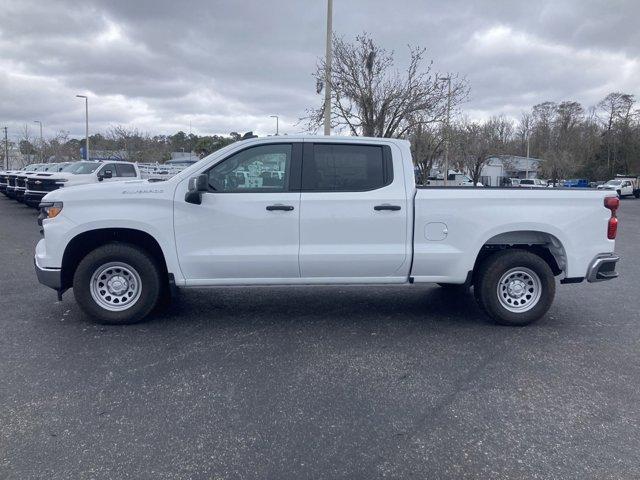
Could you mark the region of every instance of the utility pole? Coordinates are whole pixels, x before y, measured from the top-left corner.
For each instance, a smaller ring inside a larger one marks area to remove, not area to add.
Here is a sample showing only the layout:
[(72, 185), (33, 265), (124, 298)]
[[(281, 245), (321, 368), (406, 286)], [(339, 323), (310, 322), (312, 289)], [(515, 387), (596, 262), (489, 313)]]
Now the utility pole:
[(331, 132), (331, 88), (332, 42), (332, 22), (333, 0), (328, 0), (327, 5), (327, 20), (326, 43), (325, 74), (325, 90), (324, 135), (329, 136)]
[(85, 95), (76, 95), (76, 97), (85, 99), (85, 140), (86, 160), (88, 161), (90, 160), (89, 149), (89, 131), (88, 108), (88, 97)]
[(445, 157), (444, 161), (445, 165), (444, 182), (445, 188), (448, 184), (449, 157), (450, 141), (450, 121), (451, 99), (451, 77), (447, 76), (441, 80), (446, 80), (448, 84), (447, 92), (447, 112), (446, 123), (445, 140), (446, 138), (445, 147)]
[(44, 145), (43, 138), (43, 129), (42, 122), (37, 120), (33, 122), (39, 124), (40, 130), (40, 163), (43, 163), (43, 149)]
[(276, 120), (276, 131), (275, 135), (278, 136), (279, 134), (279, 116), (277, 115), (270, 115), (271, 118), (275, 118)]
[(6, 125), (4, 128), (5, 148), (5, 170), (9, 170), (9, 163), (8, 142), (8, 129)]
[(529, 163), (530, 151), (530, 134), (528, 130), (527, 131), (527, 136), (526, 155), (526, 159), (525, 174), (525, 178), (528, 178)]

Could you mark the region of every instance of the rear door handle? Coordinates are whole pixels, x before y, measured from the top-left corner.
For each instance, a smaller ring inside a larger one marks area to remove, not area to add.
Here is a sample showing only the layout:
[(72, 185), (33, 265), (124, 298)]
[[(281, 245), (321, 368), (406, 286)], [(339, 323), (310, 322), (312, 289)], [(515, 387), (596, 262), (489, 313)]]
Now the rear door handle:
[(396, 205), (392, 205), (384, 204), (382, 205), (378, 205), (374, 207), (374, 210), (379, 211), (385, 210), (396, 211), (401, 210), (401, 206)]
[(290, 211), (294, 210), (294, 207), (289, 205), (270, 205), (266, 207), (266, 210), (271, 211)]

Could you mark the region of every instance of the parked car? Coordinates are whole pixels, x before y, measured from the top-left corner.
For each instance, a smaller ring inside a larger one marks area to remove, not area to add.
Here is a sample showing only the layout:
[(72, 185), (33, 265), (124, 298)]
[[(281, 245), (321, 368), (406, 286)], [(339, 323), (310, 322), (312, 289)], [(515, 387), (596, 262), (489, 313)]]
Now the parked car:
[(7, 180), (6, 195), (13, 199), (22, 200), (24, 193), (24, 186), (23, 179), (28, 175), (41, 169), (44, 164), (31, 164), (17, 171), (13, 171), (6, 176)]
[(519, 182), (519, 187), (540, 188), (547, 188), (547, 184), (546, 183), (539, 179), (521, 179)]
[[(619, 200), (613, 192), (592, 190), (448, 188), (416, 187), (409, 141), (383, 138), (287, 136), (240, 141), (219, 150), (162, 183), (141, 180), (57, 189), (43, 197), (40, 219), (45, 237), (36, 246), (35, 267), (39, 281), (61, 293), (72, 287), (76, 301), (89, 316), (104, 323), (123, 324), (141, 320), (176, 288), (228, 285), (405, 284), (438, 283), (446, 288), (463, 289), (472, 284), (479, 304), (498, 324), (525, 325), (545, 315), (554, 298), (557, 275), (562, 283), (595, 282), (615, 278), (618, 259), (614, 252)], [(251, 181), (241, 187), (227, 180), (247, 171), (257, 177), (277, 164), (284, 173), (279, 182), (265, 187)]]
[[(473, 180), (467, 175), (462, 173), (456, 172), (450, 172), (447, 177), (447, 181), (446, 186), (457, 186), (472, 187), (474, 186)], [(440, 177), (429, 177), (425, 183), (425, 186), (429, 186), (433, 187), (436, 186), (440, 187), (445, 186), (444, 177), (442, 174)], [(483, 187), (483, 183), (478, 182), (474, 185), (479, 187)]]
[(604, 190), (615, 191), (619, 197), (631, 196), (635, 196), (635, 198), (640, 198), (640, 177), (624, 176), (617, 176), (616, 178), (608, 181), (602, 185), (596, 187), (600, 190)]
[(4, 170), (0, 172), (0, 193), (2, 193), (6, 195), (7, 188), (8, 176), (13, 173), (12, 171)]
[(125, 179), (140, 178), (140, 173), (136, 164), (130, 162), (118, 161), (101, 162), (91, 161), (79, 161), (66, 166), (59, 172), (52, 173), (44, 172), (31, 176), (26, 183), (25, 198), (25, 203), (32, 206), (37, 207), (43, 197), (50, 192), (61, 188), (103, 182), (120, 181)]
[(565, 180), (563, 186), (567, 188), (589, 188), (589, 181), (586, 179), (568, 179), (570, 180)]

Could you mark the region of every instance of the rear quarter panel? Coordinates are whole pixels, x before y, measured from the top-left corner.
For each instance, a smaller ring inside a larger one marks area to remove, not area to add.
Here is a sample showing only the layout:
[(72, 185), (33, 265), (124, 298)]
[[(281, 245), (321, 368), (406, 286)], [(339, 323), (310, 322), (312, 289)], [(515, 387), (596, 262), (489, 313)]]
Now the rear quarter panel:
[[(607, 239), (607, 223), (611, 213), (603, 205), (605, 196), (612, 196), (611, 192), (589, 190), (575, 191), (555, 189), (427, 188), (417, 189), (415, 201), (414, 257), (412, 275), (416, 282), (443, 282), (460, 283), (464, 282), (484, 244), (494, 236), (503, 233), (519, 231), (533, 231), (551, 234), (559, 240), (565, 251), (567, 262), (566, 277), (584, 277), (589, 264), (598, 253), (613, 252), (615, 242)], [(426, 240), (425, 231), (428, 223), (445, 223), (448, 232), (445, 239), (438, 241)]]

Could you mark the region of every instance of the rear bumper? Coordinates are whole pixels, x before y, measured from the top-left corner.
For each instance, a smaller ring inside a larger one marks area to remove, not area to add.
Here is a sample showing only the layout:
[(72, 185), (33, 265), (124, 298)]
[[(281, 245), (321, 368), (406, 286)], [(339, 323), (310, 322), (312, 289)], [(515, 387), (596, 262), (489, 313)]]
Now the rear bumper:
[(43, 268), (39, 266), (36, 259), (34, 257), (34, 265), (38, 281), (42, 284), (60, 292), (62, 283), (61, 270), (59, 269), (55, 269)]
[(586, 278), (588, 282), (597, 282), (614, 279), (619, 276), (615, 269), (616, 265), (620, 258), (620, 257), (613, 253), (609, 253), (607, 254), (601, 254), (595, 257), (588, 269)]

